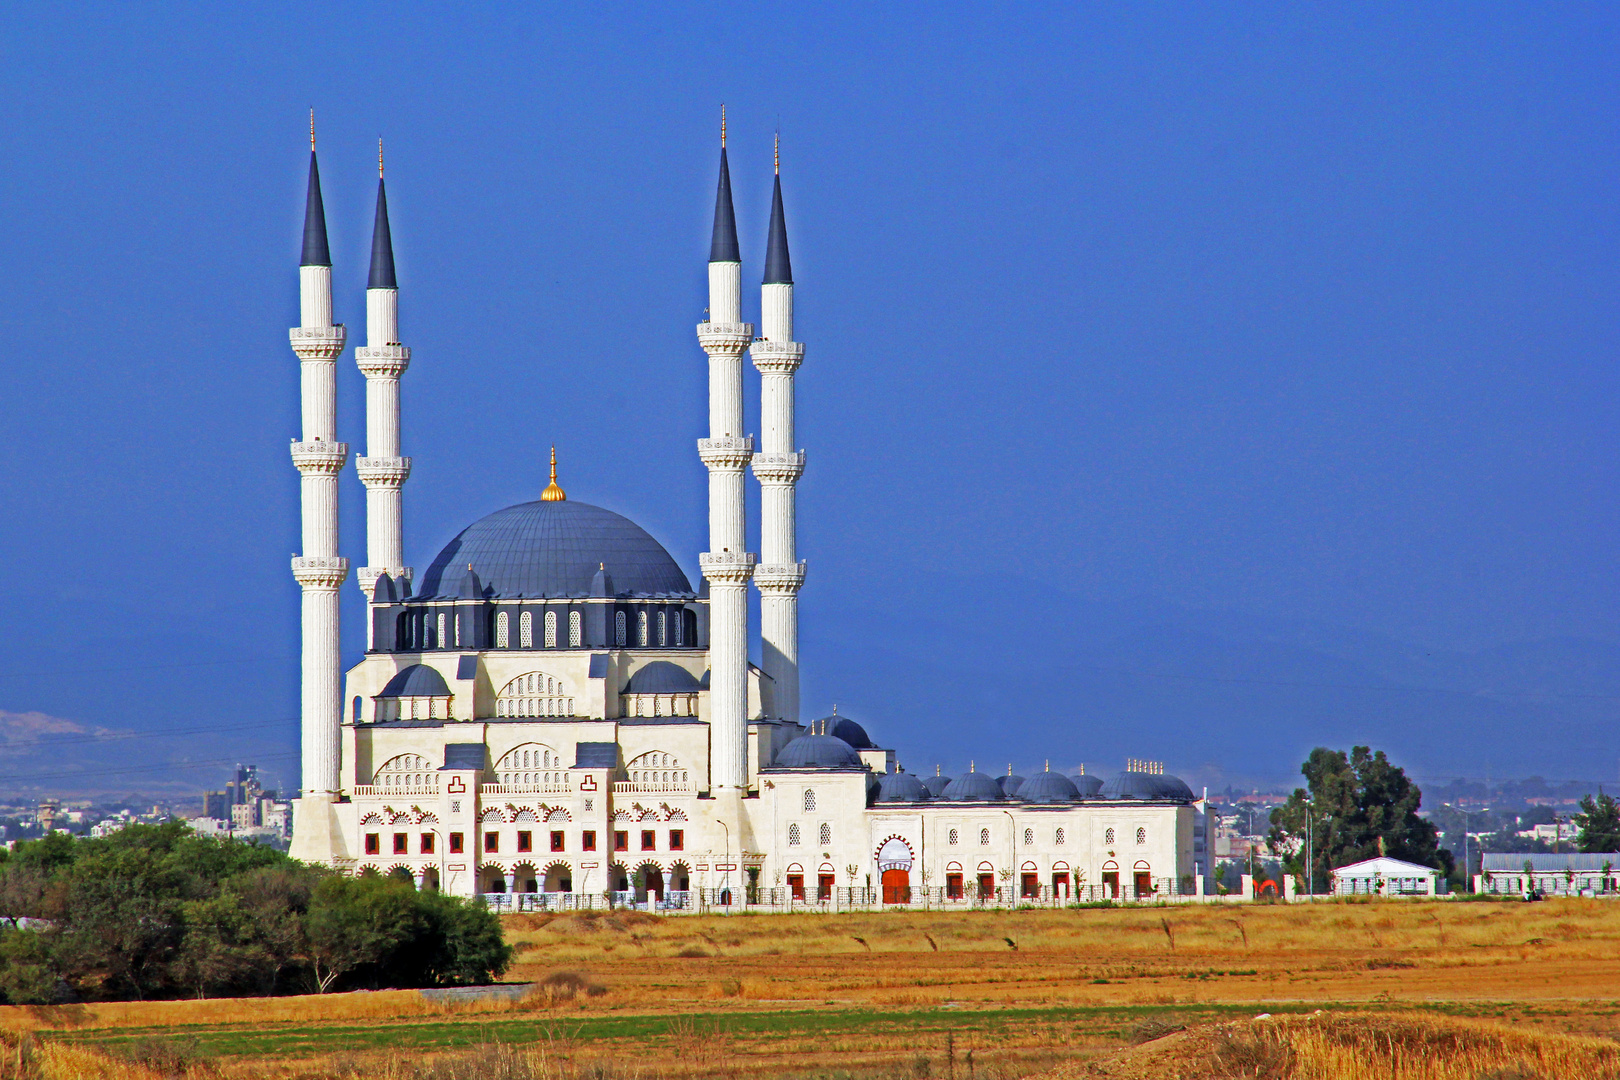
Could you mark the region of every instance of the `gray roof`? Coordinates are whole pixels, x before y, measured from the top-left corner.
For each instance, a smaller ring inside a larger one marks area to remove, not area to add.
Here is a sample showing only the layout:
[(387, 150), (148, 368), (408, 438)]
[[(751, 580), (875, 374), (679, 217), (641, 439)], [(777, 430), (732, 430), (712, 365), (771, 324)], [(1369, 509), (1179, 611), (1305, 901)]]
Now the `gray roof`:
[(1190, 788), (1179, 778), (1171, 775), (1127, 770), (1120, 773), (1102, 785), (1098, 796), (1107, 799), (1126, 799), (1193, 802), (1196, 798)]
[(397, 289), (394, 263), (384, 181), (379, 179), (368, 289)]
[(1095, 797), (1099, 795), (1104, 785), (1102, 778), (1088, 774), (1080, 774), (1070, 778), (1076, 787), (1080, 797)]
[(855, 751), (847, 742), (830, 735), (804, 735), (788, 743), (778, 754), (770, 769), (860, 769), (865, 767)]
[(737, 236), (726, 150), (722, 147), (720, 159), (720, 168), (709, 262), (741, 262)]
[(1017, 797), (1026, 802), (1037, 804), (1055, 804), (1075, 802), (1080, 798), (1080, 794), (1073, 781), (1063, 774), (1048, 771), (1039, 773), (1022, 784), (1017, 791)]
[(1533, 872), (1538, 874), (1572, 872), (1601, 872), (1607, 862), (1612, 870), (1620, 868), (1620, 853), (1485, 853), (1482, 858), (1482, 872), (1503, 873), (1523, 873), (1525, 861), (1530, 861)]
[(793, 281), (782, 200), (780, 176), (776, 175), (768, 236), (768, 241), (763, 284), (792, 284)]
[(811, 722), (810, 729), (813, 733), (824, 730), (829, 735), (841, 739), (857, 750), (876, 748), (874, 744), (863, 727), (851, 719), (834, 714)]
[(374, 584), (372, 597), (373, 603), (390, 604), (398, 602), (399, 592), (392, 577), (385, 572), (379, 575)]
[(449, 687), (438, 671), (424, 664), (414, 664), (394, 674), (377, 697), (429, 697), (450, 695)]
[(311, 152), (306, 203), (306, 214), (304, 226), (301, 266), (331, 266), (316, 153), (312, 148)]
[(919, 778), (911, 774), (903, 772), (896, 772), (880, 776), (876, 801), (881, 803), (896, 802), (916, 802), (925, 800), (930, 797), (928, 790)]
[(922, 783), (932, 797), (940, 797), (951, 782), (952, 777), (941, 775), (922, 777)]
[(452, 743), (445, 746), (445, 762), (440, 770), (483, 770), (486, 765), (486, 751), (483, 743)]
[(1001, 787), (993, 776), (971, 771), (956, 778), (946, 786), (941, 796), (942, 799), (952, 801), (999, 801), (1005, 797)]
[(476, 678), (478, 670), (478, 657), (474, 655), (463, 655), (458, 658), (458, 664), (456, 676), (457, 680), (466, 680)]
[(576, 761), (573, 768), (598, 769), (613, 769), (618, 767), (619, 748), (617, 742), (581, 742), (576, 745)]
[(626, 683), (623, 693), (630, 694), (685, 693), (696, 692), (702, 689), (698, 679), (685, 669), (669, 661), (655, 661), (637, 670)]
[(1019, 794), (1020, 788), (1026, 781), (1024, 777), (1009, 773), (1003, 776), (997, 777), (997, 782), (1004, 794), (1010, 797)]
[(591, 581), (604, 563), (621, 597), (686, 599), (694, 596), (687, 578), (663, 546), (631, 520), (605, 509), (573, 500), (528, 502), (496, 511), (467, 527), (444, 547), (423, 575), (414, 598), (456, 597), (471, 563), (484, 596), (496, 598), (582, 598), (590, 595)]

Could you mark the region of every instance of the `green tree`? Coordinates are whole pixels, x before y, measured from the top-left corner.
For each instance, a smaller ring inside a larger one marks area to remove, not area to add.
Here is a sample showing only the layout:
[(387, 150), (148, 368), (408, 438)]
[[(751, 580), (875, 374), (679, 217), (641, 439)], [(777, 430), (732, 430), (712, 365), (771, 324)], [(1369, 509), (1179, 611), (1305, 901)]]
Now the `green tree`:
[[(1273, 851), (1285, 856), (1290, 872), (1310, 875), (1314, 892), (1326, 891), (1331, 869), (1382, 854), (1451, 872), (1453, 860), (1450, 852), (1439, 847), (1437, 826), (1418, 815), (1422, 791), (1380, 751), (1374, 753), (1367, 747), (1353, 747), (1350, 755), (1318, 746), (1301, 767), (1308, 787), (1295, 789), (1286, 804), (1271, 811), (1268, 841)], [(1307, 826), (1310, 834), (1311, 866), (1305, 867)]]
[(1600, 790), (1595, 801), (1589, 793), (1579, 802), (1580, 812), (1573, 815), (1573, 821), (1579, 829), (1576, 842), (1580, 852), (1620, 852), (1620, 802)]
[(310, 969), (317, 992), (325, 993), (346, 976), (388, 966), (398, 948), (421, 930), (421, 916), (413, 899), (415, 892), (396, 880), (373, 876), (349, 878), (329, 877), (321, 882), (313, 894), (306, 925)]

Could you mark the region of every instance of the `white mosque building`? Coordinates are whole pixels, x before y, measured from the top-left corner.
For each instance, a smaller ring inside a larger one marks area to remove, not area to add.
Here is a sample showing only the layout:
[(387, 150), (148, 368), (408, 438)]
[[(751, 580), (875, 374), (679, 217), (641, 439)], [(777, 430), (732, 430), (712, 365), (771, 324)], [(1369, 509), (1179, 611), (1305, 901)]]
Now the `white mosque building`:
[[(289, 332), (301, 369), (303, 433), (290, 448), (301, 479), (303, 553), (291, 562), (302, 591), (302, 785), (294, 812), (293, 855), (348, 871), (408, 874), (418, 886), (531, 907), (634, 902), (672, 907), (759, 903), (998, 903), (1202, 894), (1210, 871), (1202, 808), (1186, 785), (1152, 763), (1135, 762), (1110, 781), (1082, 774), (914, 776), (851, 718), (800, 719), (798, 595), (807, 573), (796, 544), (795, 485), (806, 464), (794, 430), (795, 375), (806, 353), (794, 332), (794, 293), (778, 161), (757, 327), (742, 320), (742, 273), (723, 130), (709, 267), (709, 316), (695, 330), (709, 369), (709, 434), (695, 449), (708, 474), (709, 540), (697, 588), (654, 536), (620, 514), (566, 496), (555, 475), (537, 500), (489, 512), (452, 537), (420, 573), (405, 564), (401, 493), (412, 464), (402, 453), (399, 384), (412, 359), (398, 332), (398, 291), (381, 166), (366, 304), (366, 343), (353, 354), (366, 383), (366, 453), (354, 462), (366, 490), (366, 562), (354, 575), (369, 605), (367, 652), (351, 670), (341, 671), (338, 592), (351, 571), (337, 544), (338, 479), (350, 450), (336, 435), (335, 381), (347, 331), (332, 321), (332, 271), (312, 132), (301, 276), (301, 324)], [(762, 489), (759, 555), (747, 551), (744, 488), (749, 466)], [(743, 431), (746, 354), (759, 374), (761, 437)], [(748, 587), (761, 592), (760, 666), (749, 664)]]

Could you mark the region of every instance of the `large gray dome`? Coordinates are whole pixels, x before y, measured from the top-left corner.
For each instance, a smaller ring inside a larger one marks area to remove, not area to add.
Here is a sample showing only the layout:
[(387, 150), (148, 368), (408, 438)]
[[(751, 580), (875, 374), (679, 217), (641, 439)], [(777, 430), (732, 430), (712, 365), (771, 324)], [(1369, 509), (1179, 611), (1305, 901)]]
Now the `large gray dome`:
[(997, 801), (1004, 798), (1004, 792), (993, 776), (970, 771), (950, 782), (945, 788), (941, 797), (946, 800), (955, 801)]
[(942, 775), (923, 777), (922, 782), (931, 797), (941, 797), (953, 778)]
[(826, 735), (804, 735), (790, 742), (778, 754), (771, 767), (783, 769), (859, 769), (864, 767), (857, 752), (841, 739)]
[(884, 774), (879, 781), (879, 789), (876, 801), (881, 803), (894, 802), (916, 802), (925, 800), (930, 797), (928, 790), (918, 778), (911, 774), (903, 772)]
[(1104, 784), (1103, 780), (1098, 776), (1082, 773), (1071, 778), (1082, 798), (1099, 796)]
[(1181, 780), (1173, 775), (1130, 771), (1123, 771), (1105, 783), (1101, 788), (1100, 797), (1107, 799), (1131, 799), (1161, 801), (1192, 802), (1195, 798), (1193, 791)]
[(1039, 773), (1027, 780), (1018, 788), (1017, 796), (1024, 801), (1036, 804), (1054, 804), (1075, 802), (1081, 797), (1074, 782), (1062, 774), (1047, 771)]
[(577, 501), (528, 502), (505, 508), (474, 522), (447, 544), (422, 576), (413, 597), (455, 596), (469, 564), (485, 587), (485, 595), (500, 598), (574, 598), (592, 595), (592, 579), (604, 566), (615, 597), (693, 597), (690, 582), (663, 546), (634, 522), (611, 511)]

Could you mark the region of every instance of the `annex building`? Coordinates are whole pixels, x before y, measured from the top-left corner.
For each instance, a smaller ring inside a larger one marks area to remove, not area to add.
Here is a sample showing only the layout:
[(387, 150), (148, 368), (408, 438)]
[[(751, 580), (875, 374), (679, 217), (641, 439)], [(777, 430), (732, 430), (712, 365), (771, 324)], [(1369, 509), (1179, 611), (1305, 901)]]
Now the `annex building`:
[[(366, 452), (352, 463), (366, 490), (366, 562), (352, 572), (370, 608), (365, 657), (341, 671), (337, 593), (352, 573), (337, 545), (338, 479), (351, 460), (335, 426), (336, 371), (348, 333), (332, 321), (332, 272), (313, 134), (301, 266), (301, 323), (289, 333), (301, 370), (303, 432), (290, 449), (301, 479), (303, 553), (291, 563), (302, 590), (302, 793), (295, 805), (292, 854), (349, 871), (407, 874), (421, 887), (536, 907), (635, 902), (666, 906), (769, 902), (943, 903), (1202, 893), (1210, 869), (1201, 808), (1186, 784), (1143, 761), (1114, 776), (915, 775), (852, 718), (800, 718), (798, 596), (807, 574), (796, 544), (795, 486), (807, 462), (795, 429), (795, 375), (806, 353), (794, 330), (794, 287), (778, 162), (757, 325), (742, 321), (742, 270), (723, 129), (709, 266), (709, 306), (691, 362), (707, 364), (709, 435), (694, 448), (707, 477), (710, 536), (696, 583), (652, 534), (620, 514), (564, 494), (556, 473), (537, 499), (484, 514), (446, 542), (420, 572), (405, 563), (401, 494), (412, 468), (402, 449), (399, 385), (412, 359), (398, 332), (399, 291), (380, 164), (364, 343), (353, 354), (366, 385)], [(748, 551), (744, 496), (749, 470), (761, 488), (760, 552)], [(758, 377), (760, 437), (743, 431), (746, 356)], [(760, 592), (759, 666), (749, 664), (748, 589)]]

